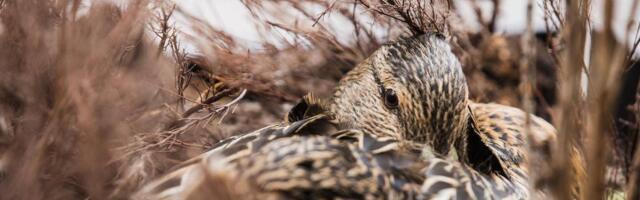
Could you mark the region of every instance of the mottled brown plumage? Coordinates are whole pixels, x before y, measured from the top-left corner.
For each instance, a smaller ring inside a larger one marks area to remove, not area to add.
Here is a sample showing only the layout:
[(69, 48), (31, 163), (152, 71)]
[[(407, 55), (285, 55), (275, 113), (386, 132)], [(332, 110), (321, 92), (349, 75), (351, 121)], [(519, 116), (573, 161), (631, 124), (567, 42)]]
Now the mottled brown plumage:
[(336, 197), (362, 199), (403, 198), (417, 197), (423, 179), (420, 170), (426, 165), (419, 160), (420, 152), (418, 148), (411, 152), (399, 151), (397, 147), (398, 141), (391, 137), (382, 137), (366, 134), (356, 129), (343, 129), (338, 121), (318, 104), (311, 104), (311, 98), (306, 98), (292, 109), (284, 123), (272, 126), (250, 133), (230, 138), (219, 143), (210, 151), (185, 163), (173, 172), (166, 175), (159, 180), (147, 186), (136, 199), (179, 199), (196, 197), (204, 184), (211, 184), (210, 177), (215, 176), (217, 181), (231, 182), (232, 193), (240, 193), (241, 197), (255, 199), (273, 198), (282, 199), (334, 198)]
[[(417, 38), (403, 39), (398, 42), (384, 45), (366, 60), (351, 71), (340, 82), (332, 98), (331, 110), (338, 118), (351, 123), (357, 128), (362, 129), (371, 134), (392, 136), (401, 141), (408, 140), (420, 143), (426, 143), (438, 153), (445, 155), (453, 148), (454, 140), (464, 137), (468, 115), (466, 111), (468, 94), (466, 81), (459, 62), (450, 49), (449, 45), (439, 36), (435, 34), (428, 34)], [(393, 90), (397, 95), (399, 103), (397, 108), (390, 108), (384, 105), (385, 90)]]
[(142, 198), (189, 197), (195, 192), (189, 188), (201, 188), (209, 174), (220, 174), (240, 188), (236, 191), (249, 198), (269, 197), (302, 199), (311, 197), (322, 198), (391, 199), (401, 198), (436, 199), (444, 198), (485, 199), (507, 198), (524, 199), (530, 197), (529, 190), (527, 142), (532, 141), (537, 144), (548, 145), (554, 141), (555, 129), (543, 120), (532, 116), (531, 136), (525, 135), (524, 126), (525, 113), (518, 109), (492, 104), (482, 104), (469, 102), (466, 82), (459, 63), (442, 37), (436, 34), (426, 34), (383, 46), (345, 76), (327, 103), (311, 96), (305, 98), (291, 110), (284, 123), (270, 126), (254, 132), (230, 138), (219, 143), (210, 151), (189, 161), (178, 169), (148, 186), (140, 193)]

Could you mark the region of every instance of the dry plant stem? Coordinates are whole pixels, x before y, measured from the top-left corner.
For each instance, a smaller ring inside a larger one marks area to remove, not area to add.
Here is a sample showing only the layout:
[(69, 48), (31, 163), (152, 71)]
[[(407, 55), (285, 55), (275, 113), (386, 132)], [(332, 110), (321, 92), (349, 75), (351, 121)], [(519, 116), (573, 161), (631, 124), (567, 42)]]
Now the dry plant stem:
[[(523, 54), (520, 60), (521, 73), (522, 81), (520, 86), (523, 96), (522, 104), (522, 108), (528, 113), (531, 113), (533, 110), (533, 102), (531, 101), (533, 88), (533, 84), (532, 84), (535, 80), (535, 71), (533, 67), (531, 67), (532, 63), (532, 60), (535, 56), (535, 50), (533, 47), (533, 39), (532, 16), (532, 12), (533, 4), (532, 0), (528, 0), (527, 7), (526, 17), (527, 21), (526, 28), (524, 35), (521, 39), (521, 46)], [(526, 126), (525, 128), (527, 132), (529, 131), (530, 121), (530, 117), (527, 113), (526, 117)]]
[[(640, 145), (636, 145), (635, 153), (633, 158), (633, 162), (629, 171), (630, 173), (627, 184), (626, 189), (627, 194), (626, 195), (628, 200), (635, 200), (640, 198)], [(635, 126), (640, 128), (640, 103), (638, 102), (640, 99), (640, 90), (636, 90), (636, 103), (632, 106), (635, 114)], [(636, 144), (640, 144), (640, 137), (636, 137)], [(640, 129), (637, 129), (636, 135), (640, 134)], [(638, 87), (640, 89), (640, 82)]]
[[(499, 17), (499, 13), (501, 2), (501, 0), (492, 0), (494, 5), (494, 10), (493, 10), (491, 18), (488, 24), (489, 31), (493, 33), (494, 31), (495, 33), (496, 25), (496, 20), (498, 15)], [(531, 11), (530, 7), (532, 6), (532, 2), (530, 1), (529, 0), (527, 7), (527, 26), (529, 26), (531, 22), (530, 18), (530, 11)]]
[(368, 9), (378, 14), (386, 16), (390, 18), (406, 24), (408, 24), (408, 22), (403, 19), (397, 17), (379, 9), (374, 8), (372, 7), (367, 3), (362, 0), (358, 0), (360, 3), (361, 4)]
[(602, 199), (604, 196), (605, 187), (604, 183), (607, 158), (610, 153), (608, 146), (612, 140), (610, 137), (613, 136), (612, 123), (613, 106), (617, 99), (620, 84), (622, 67), (626, 53), (623, 49), (618, 46), (613, 34), (612, 24), (614, 3), (611, 1), (605, 1), (604, 12), (604, 31), (594, 36), (594, 43), (593, 54), (590, 70), (592, 70), (589, 87), (587, 125), (587, 172), (588, 176), (584, 199)]
[[(386, 3), (390, 5), (394, 6), (397, 12), (401, 17), (405, 23), (409, 26), (409, 30), (414, 34), (421, 34), (425, 33), (421, 25), (420, 27), (420, 23), (416, 23), (411, 17), (409, 14), (409, 12), (405, 12), (405, 6), (404, 6), (406, 2), (405, 0), (402, 0), (401, 5), (397, 5), (399, 4), (394, 0), (386, 0)], [(406, 7), (408, 7), (412, 6), (410, 5)], [(408, 3), (411, 4), (411, 2)]]
[[(532, 65), (532, 60), (535, 56), (535, 49), (533, 49), (533, 37), (532, 18), (533, 0), (528, 0), (526, 12), (526, 29), (524, 34), (520, 41), (523, 54), (520, 60), (521, 84), (519, 87), (523, 95), (522, 104), (521, 106), (526, 113), (525, 124), (525, 135), (530, 136), (531, 117), (530, 115), (533, 111), (535, 106), (532, 100), (533, 83), (535, 82), (535, 71)], [(495, 20), (493, 17), (490, 28), (492, 28)], [(535, 177), (531, 179), (531, 185), (534, 185), (533, 181)], [(496, 11), (494, 11), (494, 17), (498, 10), (496, 6)], [(535, 188), (528, 188), (533, 192)], [(499, 0), (496, 0), (494, 2), (498, 4)], [(526, 147), (530, 150), (530, 147)], [(526, 144), (532, 143), (530, 142)]]
[[(556, 44), (554, 43), (555, 39), (553, 35), (554, 30), (560, 30), (559, 26), (558, 25), (553, 19), (552, 13), (550, 5), (553, 1), (554, 0), (547, 2), (543, 2), (543, 8), (545, 12), (544, 17), (545, 27), (547, 34), (546, 33), (547, 44), (550, 51), (550, 53), (556, 65), (560, 65), (560, 59), (558, 56), (558, 52), (556, 48)], [(551, 24), (552, 24), (554, 29), (552, 30), (550, 23)]]
[[(180, 120), (185, 122), (179, 126), (169, 128), (169, 130), (164, 131), (157, 133), (162, 137), (159, 141), (144, 145), (141, 147), (137, 148), (130, 146), (122, 148), (127, 149), (134, 149), (131, 151), (127, 154), (131, 154), (154, 148), (161, 147), (171, 147), (176, 144), (185, 144), (176, 137), (185, 132), (198, 125), (203, 125), (203, 123), (210, 123), (216, 116), (220, 116), (220, 120), (226, 116), (228, 112), (230, 107), (238, 103), (246, 94), (247, 90), (243, 89), (241, 93), (236, 98), (229, 102), (223, 105), (217, 107), (213, 111), (208, 113), (203, 116), (194, 118), (186, 117)], [(207, 100), (213, 103), (223, 97), (217, 97), (215, 101), (213, 97)], [(154, 135), (150, 135), (147, 137), (157, 137)], [(204, 104), (198, 104), (201, 105), (206, 105)], [(221, 92), (217, 94), (221, 94)], [(198, 110), (192, 111), (194, 112)]]
[(189, 117), (191, 115), (196, 112), (213, 103), (231, 94), (234, 90), (230, 88), (226, 88), (200, 103), (192, 107), (183, 113), (182, 117), (185, 118)]
[(335, 0), (331, 2), (329, 6), (327, 6), (324, 10), (314, 21), (312, 25), (312, 26), (316, 26), (321, 19), (335, 6), (336, 1)]
[[(485, 22), (482, 13), (482, 11), (479, 5), (478, 4), (478, 0), (472, 0), (471, 3), (478, 22), (485, 29), (482, 30), (487, 30), (492, 31), (492, 29), (490, 25), (491, 22)], [(495, 13), (497, 9), (495, 9), (497, 5), (494, 4), (494, 13)]]
[[(631, 30), (633, 26), (634, 20), (638, 12), (638, 6), (640, 5), (640, 1), (633, 1), (628, 19), (626, 31), (624, 41), (625, 39), (625, 45), (629, 44), (630, 42)], [(625, 62), (625, 66), (629, 66), (629, 68), (631, 67), (633, 63), (631, 62), (635, 53), (637, 50), (640, 43), (640, 37), (637, 36), (640, 34), (640, 23), (639, 23), (636, 28), (636, 33), (634, 39), (633, 45), (630, 52), (627, 56)]]
[[(564, 23), (561, 15), (559, 15), (560, 11), (557, 10), (556, 1), (558, 0), (551, 0), (543, 2), (543, 8), (545, 12), (544, 17), (545, 24), (547, 31), (548, 35), (549, 34), (553, 33), (553, 31), (561, 31), (561, 26), (565, 24)], [(558, 19), (557, 23), (554, 19)], [(555, 28), (552, 31), (551, 27)]]
[(374, 12), (398, 21), (401, 22), (407, 26), (409, 31), (414, 34), (420, 34), (424, 33), (422, 26), (414, 21), (409, 14), (410, 10), (405, 10), (405, 6), (406, 1), (402, 1), (400, 5), (397, 4), (396, 0), (384, 0), (383, 2), (388, 5), (392, 6), (399, 17), (389, 13), (387, 11), (374, 8), (364, 1), (362, 0), (358, 0), (364, 7)]
[(636, 30), (636, 34), (632, 49), (627, 58), (628, 67), (635, 63), (631, 63), (633, 55), (637, 52), (638, 47), (640, 44), (640, 24), (639, 24)]
[(175, 9), (175, 5), (166, 6), (162, 5), (160, 9), (159, 14), (157, 14), (158, 27), (152, 27), (153, 31), (160, 40), (158, 50), (158, 54), (165, 52), (166, 48), (171, 37), (175, 35), (175, 30), (169, 25), (169, 21), (173, 14)]
[[(626, 193), (627, 199), (631, 200), (640, 199), (640, 144), (640, 137), (636, 137), (636, 142), (635, 140), (636, 147), (631, 166), (629, 173), (628, 182), (626, 188)], [(634, 21), (632, 17), (637, 15), (638, 9), (639, 1), (634, 1), (632, 6), (627, 25), (627, 29), (625, 38), (626, 42), (624, 44), (629, 44), (630, 40), (631, 29)], [(631, 60), (633, 56), (638, 48), (638, 44), (640, 43), (640, 38), (637, 36), (640, 32), (640, 24), (638, 24), (634, 38), (633, 46), (630, 52), (626, 57), (624, 66), (628, 66), (630, 69), (633, 64)], [(636, 123), (635, 126), (640, 128), (640, 104), (637, 102), (640, 97), (637, 90), (636, 93), (636, 102), (634, 106), (635, 118)], [(640, 133), (636, 132), (636, 136), (640, 134)]]
[(187, 60), (187, 56), (184, 50), (180, 49), (178, 42), (177, 36), (174, 35), (170, 40), (169, 44), (173, 53), (173, 57), (177, 65), (176, 70), (175, 68), (176, 73), (175, 82), (177, 96), (179, 97), (177, 101), (176, 108), (181, 113), (184, 109), (184, 104), (186, 99), (184, 95), (185, 90), (188, 88), (193, 74), (190, 72), (192, 67)]
[(586, 14), (588, 6), (578, 1), (567, 1), (566, 23), (562, 34), (567, 47), (566, 51), (562, 56), (562, 64), (560, 68), (558, 93), (559, 95), (559, 103), (556, 109), (559, 117), (555, 120), (556, 127), (558, 127), (558, 143), (554, 151), (557, 155), (552, 158), (552, 177), (556, 180), (551, 182), (552, 193), (558, 199), (572, 199), (571, 192), (571, 186), (575, 184), (573, 175), (570, 168), (571, 156), (572, 147), (577, 143), (577, 139), (583, 129), (578, 125), (579, 119), (579, 109), (582, 102), (582, 97), (580, 84), (581, 76), (581, 66), (583, 62), (584, 55), (586, 27)]

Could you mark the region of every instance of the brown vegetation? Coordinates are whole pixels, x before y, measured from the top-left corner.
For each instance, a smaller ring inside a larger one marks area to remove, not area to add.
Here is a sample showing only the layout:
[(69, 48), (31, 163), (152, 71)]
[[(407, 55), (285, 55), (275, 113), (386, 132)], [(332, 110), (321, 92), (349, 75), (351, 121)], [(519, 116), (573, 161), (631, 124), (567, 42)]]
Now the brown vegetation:
[[(547, 27), (560, 33), (535, 35), (530, 28), (523, 35), (505, 36), (496, 32), (496, 11), (488, 21), (479, 21), (483, 28), (475, 33), (461, 27), (452, 0), (267, 1), (241, 0), (250, 12), (262, 37), (274, 37), (274, 30), (289, 34), (261, 44), (258, 50), (239, 43), (233, 34), (214, 27), (167, 1), (135, 1), (120, 7), (107, 3), (93, 3), (87, 7), (82, 0), (0, 0), (0, 199), (85, 199), (128, 198), (142, 185), (185, 160), (206, 150), (212, 144), (230, 135), (246, 132), (280, 120), (294, 101), (309, 92), (327, 96), (343, 74), (383, 43), (399, 37), (431, 31), (444, 32), (462, 62), (474, 101), (491, 101), (522, 108), (554, 122), (559, 131), (559, 146), (551, 150), (558, 155), (549, 174), (535, 174), (541, 184), (549, 184), (558, 199), (567, 199), (573, 178), (569, 171), (571, 145), (583, 147), (588, 175), (582, 197), (600, 199), (606, 191), (622, 190), (626, 181), (607, 184), (615, 175), (607, 175), (606, 169), (621, 169), (622, 180), (627, 180), (627, 198), (636, 199), (640, 179), (640, 153), (636, 151), (640, 103), (629, 93), (637, 94), (638, 78), (621, 78), (625, 71), (638, 68), (631, 55), (637, 50), (623, 48), (632, 41), (616, 41), (611, 29), (613, 2), (606, 3), (604, 30), (588, 30), (590, 1), (568, 1), (566, 15), (563, 16), (558, 0), (545, 3)], [(580, 80), (585, 63), (584, 49), (587, 30), (593, 31), (588, 94), (583, 100)], [(351, 23), (354, 35), (341, 36), (323, 19), (329, 15), (339, 16)], [(171, 19), (179, 15), (188, 20), (194, 33), (188, 34), (174, 28)], [(186, 53), (180, 41), (195, 40), (199, 54)], [(234, 196), (221, 186), (215, 194)], [(634, 36), (633, 43), (637, 45), (640, 38)], [(318, 13), (308, 7), (322, 8)], [(629, 29), (638, 28), (630, 22)]]

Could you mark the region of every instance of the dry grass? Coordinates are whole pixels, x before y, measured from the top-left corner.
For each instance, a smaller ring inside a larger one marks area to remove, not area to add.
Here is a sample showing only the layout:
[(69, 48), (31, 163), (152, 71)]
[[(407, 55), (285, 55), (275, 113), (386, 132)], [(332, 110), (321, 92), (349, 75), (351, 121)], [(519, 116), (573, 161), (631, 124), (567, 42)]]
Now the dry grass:
[[(605, 189), (619, 189), (607, 183), (606, 169), (615, 169), (620, 162), (604, 159), (609, 157), (630, 159), (622, 167), (630, 169), (627, 191), (629, 200), (637, 197), (640, 163), (640, 154), (636, 154), (639, 109), (623, 110), (632, 118), (625, 119), (629, 129), (619, 129), (615, 109), (623, 94), (637, 91), (619, 91), (629, 83), (619, 81), (626, 67), (635, 63), (631, 56), (635, 48), (628, 51), (613, 38), (610, 28), (612, 19), (605, 16), (605, 30), (594, 33), (589, 73), (589, 95), (581, 99), (580, 74), (587, 68), (583, 61), (588, 15), (584, 7), (589, 1), (568, 5), (565, 17), (557, 0), (545, 3), (547, 27), (561, 31), (536, 38), (530, 28), (524, 35), (506, 36), (496, 33), (496, 11), (489, 20), (480, 22), (483, 28), (478, 32), (471, 32), (461, 26), (452, 1), (359, 0), (353, 1), (263, 1), (241, 0), (251, 12), (261, 37), (276, 39), (265, 41), (258, 50), (245, 46), (229, 33), (214, 27), (167, 1), (134, 1), (122, 7), (96, 2), (88, 7), (78, 0), (0, 0), (0, 171), (0, 193), (3, 199), (78, 199), (127, 198), (143, 184), (163, 173), (176, 164), (206, 150), (213, 143), (232, 134), (242, 133), (278, 121), (297, 98), (309, 92), (327, 95), (344, 73), (383, 43), (401, 36), (437, 30), (446, 34), (462, 62), (469, 81), (472, 99), (482, 102), (492, 101), (522, 108), (554, 122), (559, 131), (559, 145), (553, 149), (555, 155), (550, 174), (533, 174), (540, 179), (537, 185), (548, 185), (558, 199), (567, 199), (573, 179), (569, 167), (571, 145), (584, 146), (589, 177), (583, 196), (595, 199), (607, 194)], [(353, 30), (352, 35), (341, 35), (329, 25), (327, 18), (336, 16), (348, 20)], [(178, 14), (188, 20), (192, 34), (186, 34), (172, 26), (172, 21)], [(199, 54), (187, 54), (180, 43), (181, 39), (196, 41)], [(611, 151), (614, 140), (629, 143), (622, 151)], [(230, 198), (235, 195), (224, 186), (207, 192), (218, 191)], [(610, 17), (613, 2), (604, 7)], [(274, 31), (289, 34), (281, 37), (274, 36)], [(629, 30), (637, 27), (629, 22)]]

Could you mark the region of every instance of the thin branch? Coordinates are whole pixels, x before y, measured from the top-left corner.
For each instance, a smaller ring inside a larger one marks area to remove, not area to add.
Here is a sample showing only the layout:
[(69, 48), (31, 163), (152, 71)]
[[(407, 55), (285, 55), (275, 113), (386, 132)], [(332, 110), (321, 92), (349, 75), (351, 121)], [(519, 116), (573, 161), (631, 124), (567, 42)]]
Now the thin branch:
[(577, 145), (579, 136), (583, 130), (578, 124), (580, 120), (578, 117), (582, 103), (581, 82), (581, 72), (584, 54), (587, 18), (577, 1), (566, 1), (568, 9), (566, 13), (566, 19), (569, 21), (563, 25), (562, 35), (567, 47), (566, 53), (562, 55), (562, 64), (560, 68), (560, 74), (558, 91), (559, 97), (559, 105), (558, 109), (559, 117), (555, 118), (555, 123), (558, 130), (558, 142), (554, 149), (556, 153), (552, 159), (552, 176), (556, 180), (550, 181), (552, 192), (556, 199), (571, 199), (575, 198), (571, 192), (576, 185), (577, 178), (571, 168), (571, 164), (573, 147)]
[[(488, 24), (487, 23), (490, 32), (495, 32), (496, 28), (496, 24), (497, 16), (499, 16), (499, 12), (501, 4), (501, 1), (499, 0), (491, 0), (493, 1), (494, 9), (490, 20)], [(529, 7), (530, 5), (527, 6)], [(528, 13), (527, 16), (529, 15)], [(526, 22), (529, 23), (531, 22)], [(526, 8), (528, 9), (530, 8)], [(528, 10), (527, 12), (529, 12)]]
[(591, 64), (589, 69), (592, 71), (589, 83), (587, 103), (588, 103), (587, 122), (587, 127), (586, 131), (587, 135), (586, 151), (587, 159), (587, 184), (583, 194), (583, 199), (601, 199), (605, 197), (605, 179), (608, 161), (608, 157), (612, 152), (610, 147), (613, 140), (610, 139), (614, 132), (612, 123), (614, 120), (612, 115), (614, 106), (617, 101), (621, 81), (626, 48), (621, 48), (614, 36), (613, 29), (614, 2), (610, 1), (604, 1), (604, 27), (602, 32), (596, 32), (593, 37), (593, 51)]
[(194, 113), (217, 101), (227, 96), (233, 92), (234, 90), (230, 88), (228, 88), (219, 92), (205, 100), (201, 103), (194, 106), (184, 112), (182, 116), (183, 118), (187, 118)]
[[(526, 144), (532, 144), (531, 135), (531, 114), (535, 110), (535, 105), (532, 99), (532, 94), (534, 90), (534, 87), (536, 72), (533, 62), (535, 56), (533, 28), (533, 0), (527, 0), (526, 11), (526, 25), (525, 32), (521, 38), (521, 47), (522, 55), (520, 59), (520, 75), (521, 79), (520, 86), (521, 94), (523, 94), (522, 102), (521, 106), (526, 113), (524, 130), (526, 136), (531, 139)], [(497, 15), (499, 0), (494, 0), (496, 7), (494, 11), (494, 16)], [(493, 17), (489, 28), (493, 29), (495, 21)], [(527, 151), (531, 151), (530, 145), (526, 145)], [(534, 191), (532, 186), (529, 190)], [(534, 176), (532, 180), (536, 180)], [(533, 181), (529, 182), (533, 184)]]
[(312, 27), (316, 25), (317, 23), (318, 25), (319, 20), (320, 20), (335, 6), (336, 0), (334, 0), (330, 5), (326, 7), (322, 13), (315, 19), (312, 25)]
[(381, 10), (373, 8), (368, 4), (366, 3), (362, 0), (358, 0), (359, 2), (369, 10), (373, 11), (378, 14), (389, 17), (390, 18), (398, 21), (404, 23), (409, 24), (407, 23), (410, 23), (405, 20), (392, 15), (385, 12)]

